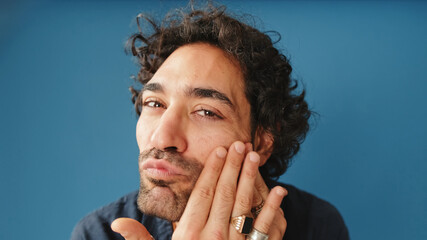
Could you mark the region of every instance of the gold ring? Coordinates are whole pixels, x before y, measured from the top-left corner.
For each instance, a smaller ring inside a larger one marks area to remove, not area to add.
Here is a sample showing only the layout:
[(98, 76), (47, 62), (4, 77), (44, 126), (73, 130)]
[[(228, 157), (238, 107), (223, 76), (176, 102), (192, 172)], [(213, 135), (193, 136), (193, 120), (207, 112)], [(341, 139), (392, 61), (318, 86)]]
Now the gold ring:
[(244, 215), (239, 215), (241, 216), (232, 217), (230, 222), (239, 233), (246, 235), (250, 233), (252, 229), (253, 219), (254, 218)]

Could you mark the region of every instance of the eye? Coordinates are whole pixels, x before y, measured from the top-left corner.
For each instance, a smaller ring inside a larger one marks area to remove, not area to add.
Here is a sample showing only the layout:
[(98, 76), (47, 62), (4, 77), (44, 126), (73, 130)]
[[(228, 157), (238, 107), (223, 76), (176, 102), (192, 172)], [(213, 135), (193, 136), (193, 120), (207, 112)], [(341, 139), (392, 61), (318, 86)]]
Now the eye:
[(156, 100), (151, 99), (147, 99), (143, 104), (143, 107), (156, 108), (165, 108), (165, 106), (160, 102)]
[(205, 109), (202, 108), (202, 109), (195, 111), (196, 114), (202, 117), (216, 119), (223, 119), (223, 117), (222, 117), (218, 114), (213, 111)]

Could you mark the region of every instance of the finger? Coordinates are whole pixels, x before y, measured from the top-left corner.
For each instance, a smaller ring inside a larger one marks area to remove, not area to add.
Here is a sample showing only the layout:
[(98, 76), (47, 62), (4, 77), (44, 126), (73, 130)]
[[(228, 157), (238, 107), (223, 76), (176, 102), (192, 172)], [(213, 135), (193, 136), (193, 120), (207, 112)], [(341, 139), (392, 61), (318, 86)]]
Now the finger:
[(215, 195), (213, 200), (212, 207), (208, 221), (208, 224), (216, 229), (221, 229), (228, 232), (228, 228), (231, 212), (234, 204), (237, 184), (237, 181), (243, 160), (245, 151), (245, 146), (242, 142), (238, 141), (233, 143), (229, 149), (225, 164), (220, 176), (215, 192)]
[(251, 208), (253, 199), (254, 191), (254, 185), (256, 177), (260, 159), (259, 155), (255, 152), (251, 152), (247, 154), (245, 159), (237, 188), (236, 198), (232, 213), (232, 217), (233, 216), (250, 213)]
[(252, 208), (254, 208), (258, 206), (264, 201), (265, 201), (259, 192), (255, 187), (254, 190), (254, 191), (252, 203)]
[(126, 239), (127, 240), (151, 240), (153, 239), (151, 235), (143, 225), (139, 222), (133, 219), (129, 218), (118, 218), (113, 221), (111, 225), (112, 230), (122, 235), (122, 237)]
[(257, 177), (255, 183), (255, 187), (263, 199), (267, 199), (267, 197), (270, 191), (266, 184), (265, 183), (262, 177), (262, 176), (258, 170), (258, 172)]
[[(259, 163), (260, 159), (259, 155), (255, 152), (250, 152), (246, 156), (240, 176), (237, 188), (236, 198), (232, 212), (231, 216), (233, 217), (242, 215), (246, 215), (251, 216), (252, 200), (254, 193), (254, 185), (258, 170)], [(236, 239), (240, 233), (234, 229), (233, 230), (234, 226), (230, 225), (230, 239)]]
[(258, 192), (257, 189), (254, 188), (254, 192), (253, 197), (251, 211), (253, 218), (256, 219), (261, 211), (265, 201)]
[[(261, 204), (264, 200), (257, 189), (255, 187), (252, 202), (252, 207), (255, 207)], [(253, 147), (252, 143), (248, 142), (249, 143), (245, 143), (246, 150), (246, 154), (247, 154), (252, 151), (253, 151)], [(258, 176), (257, 177), (258, 179)]]
[[(215, 192), (216, 185), (224, 164), (227, 153), (226, 149), (222, 147), (218, 147), (210, 154), (190, 196), (185, 210), (180, 220), (180, 225), (181, 229), (191, 229), (196, 231), (202, 229), (206, 222), (211, 206)], [(195, 223), (194, 219), (199, 219)]]
[(278, 210), (284, 197), (287, 193), (286, 189), (278, 186), (274, 188), (273, 188), (268, 196), (263, 208), (255, 221), (254, 228), (263, 233), (268, 233), (275, 217), (278, 212)]

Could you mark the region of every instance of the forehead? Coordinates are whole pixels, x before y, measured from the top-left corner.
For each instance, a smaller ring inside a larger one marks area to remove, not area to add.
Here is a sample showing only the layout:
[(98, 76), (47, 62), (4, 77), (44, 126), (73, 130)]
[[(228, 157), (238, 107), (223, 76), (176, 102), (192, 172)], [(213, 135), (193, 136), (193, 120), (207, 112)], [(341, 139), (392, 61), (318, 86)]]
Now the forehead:
[(179, 88), (197, 87), (210, 88), (218, 90), (226, 94), (237, 103), (242, 97), (246, 100), (244, 93), (244, 83), (243, 74), (239, 66), (238, 62), (228, 55), (222, 50), (214, 46), (204, 43), (196, 43), (183, 46), (174, 51), (164, 62), (149, 82), (156, 82), (161, 83), (164, 87), (179, 90)]

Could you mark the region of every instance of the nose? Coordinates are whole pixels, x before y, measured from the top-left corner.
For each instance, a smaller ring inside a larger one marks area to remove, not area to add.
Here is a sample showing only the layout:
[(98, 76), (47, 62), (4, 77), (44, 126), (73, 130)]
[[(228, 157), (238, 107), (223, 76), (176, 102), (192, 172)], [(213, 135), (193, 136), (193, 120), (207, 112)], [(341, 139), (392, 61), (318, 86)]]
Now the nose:
[(185, 121), (184, 116), (170, 106), (162, 115), (150, 139), (153, 146), (154, 147), (161, 150), (168, 151), (172, 150), (178, 152), (184, 152), (187, 147), (187, 143), (184, 123)]

